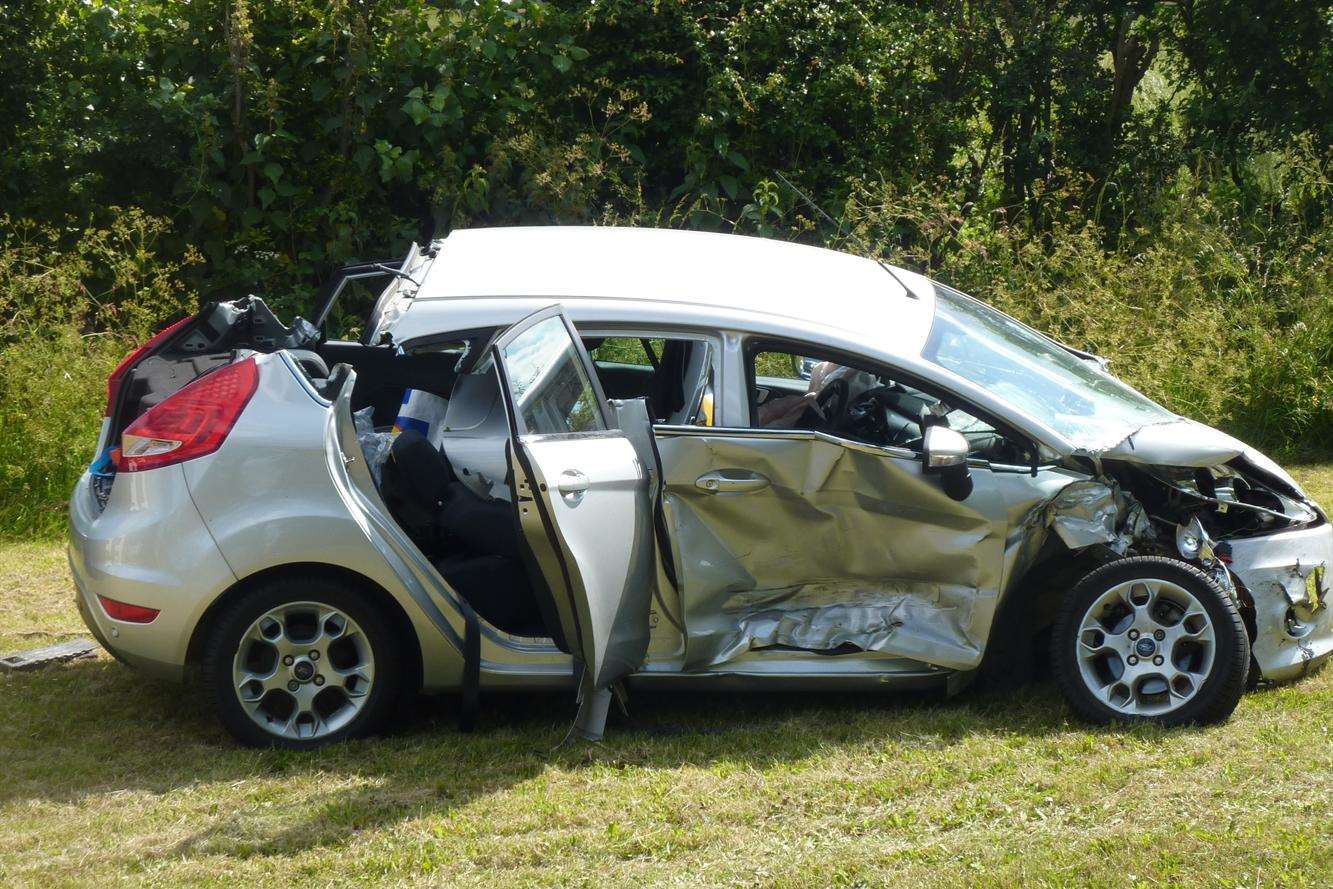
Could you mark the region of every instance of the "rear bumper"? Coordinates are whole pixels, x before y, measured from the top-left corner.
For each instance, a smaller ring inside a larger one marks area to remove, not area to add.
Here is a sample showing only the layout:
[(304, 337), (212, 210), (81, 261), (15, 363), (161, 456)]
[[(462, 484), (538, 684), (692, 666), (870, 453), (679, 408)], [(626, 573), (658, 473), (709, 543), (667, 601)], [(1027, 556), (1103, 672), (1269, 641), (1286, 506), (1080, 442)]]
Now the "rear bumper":
[[(182, 681), (190, 637), (208, 605), (236, 580), (191, 500), (180, 465), (119, 476), (105, 510), (98, 511), (86, 472), (77, 484), (70, 501), (68, 557), (81, 616), (95, 637), (119, 659), (154, 675), (174, 681)], [(146, 625), (109, 618), (97, 596), (160, 610), (156, 618)]]
[(1333, 580), (1333, 525), (1326, 523), (1266, 536), (1231, 541), (1232, 571), (1253, 599), (1255, 610), (1255, 636), (1251, 650), (1264, 679), (1278, 683), (1298, 679), (1333, 655), (1333, 611), (1326, 588), (1321, 594), (1317, 608), (1307, 595), (1307, 580), (1318, 567), (1325, 566), (1326, 585)]

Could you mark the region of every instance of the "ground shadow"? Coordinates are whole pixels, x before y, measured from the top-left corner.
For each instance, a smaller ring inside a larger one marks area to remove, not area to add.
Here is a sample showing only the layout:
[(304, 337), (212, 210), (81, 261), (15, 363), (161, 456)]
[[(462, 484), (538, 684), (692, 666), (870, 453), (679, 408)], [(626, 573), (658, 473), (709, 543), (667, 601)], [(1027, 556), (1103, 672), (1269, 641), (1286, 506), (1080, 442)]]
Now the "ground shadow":
[(0, 738), (9, 779), (0, 786), (0, 803), (27, 799), (73, 804), (85, 797), (120, 791), (167, 793), (182, 787), (276, 776), (339, 787), (287, 817), (254, 819), (245, 810), (219, 814), (163, 855), (216, 854), (263, 855), (337, 845), (354, 833), (430, 812), (446, 812), (529, 779), (549, 768), (576, 769), (593, 764), (652, 769), (729, 762), (758, 770), (830, 749), (899, 741), (945, 746), (980, 734), (1040, 736), (1066, 727), (1066, 711), (1050, 686), (1035, 686), (1003, 697), (967, 695), (949, 701), (927, 694), (765, 694), (635, 693), (628, 717), (613, 715), (604, 743), (562, 742), (575, 712), (570, 694), (486, 695), (474, 732), (458, 732), (454, 697), (422, 697), (383, 736), (304, 753), (239, 748), (219, 727), (196, 688), (160, 684), (105, 658), (0, 678)]

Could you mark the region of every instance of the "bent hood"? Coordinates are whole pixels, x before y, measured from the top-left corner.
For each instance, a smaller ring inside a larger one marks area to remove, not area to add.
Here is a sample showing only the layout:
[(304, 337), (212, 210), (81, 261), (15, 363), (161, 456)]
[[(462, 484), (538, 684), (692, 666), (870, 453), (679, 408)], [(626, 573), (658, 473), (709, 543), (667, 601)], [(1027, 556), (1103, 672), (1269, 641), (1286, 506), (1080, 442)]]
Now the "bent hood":
[(1257, 469), (1281, 480), (1304, 498), (1309, 498), (1296, 481), (1276, 463), (1265, 455), (1230, 435), (1192, 420), (1181, 417), (1167, 422), (1145, 425), (1105, 450), (1078, 452), (1082, 455), (1144, 465), (1196, 468), (1218, 466), (1240, 459)]

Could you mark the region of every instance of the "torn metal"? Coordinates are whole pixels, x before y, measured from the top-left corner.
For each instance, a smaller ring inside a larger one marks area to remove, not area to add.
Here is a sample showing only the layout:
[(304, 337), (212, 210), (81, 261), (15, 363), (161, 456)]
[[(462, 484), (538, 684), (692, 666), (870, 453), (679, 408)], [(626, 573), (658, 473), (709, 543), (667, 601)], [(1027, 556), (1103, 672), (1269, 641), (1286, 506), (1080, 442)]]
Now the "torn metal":
[[(1333, 526), (1326, 523), (1278, 534), (1230, 541), (1231, 570), (1253, 600), (1256, 632), (1251, 650), (1264, 678), (1274, 683), (1303, 677), (1313, 663), (1333, 654), (1333, 611), (1328, 602), (1329, 585), (1327, 555), (1333, 552)], [(1326, 554), (1322, 560), (1311, 554)]]
[(1094, 545), (1106, 545), (1118, 555), (1124, 555), (1135, 540), (1155, 536), (1145, 509), (1113, 480), (1089, 479), (1070, 483), (1043, 507), (1044, 522), (1055, 532), (1069, 549), (1075, 550)]

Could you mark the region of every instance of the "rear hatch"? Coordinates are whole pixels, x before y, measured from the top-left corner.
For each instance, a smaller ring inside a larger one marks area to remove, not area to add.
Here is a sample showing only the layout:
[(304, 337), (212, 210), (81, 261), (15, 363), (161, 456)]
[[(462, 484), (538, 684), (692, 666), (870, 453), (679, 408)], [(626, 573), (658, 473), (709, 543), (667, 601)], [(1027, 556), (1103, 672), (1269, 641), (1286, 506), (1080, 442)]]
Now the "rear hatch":
[[(236, 300), (209, 303), (198, 313), (171, 324), (128, 355), (108, 377), (108, 396), (101, 433), (89, 472), (98, 507), (105, 508), (116, 474), (124, 433), (135, 422), (194, 381), (250, 355), (288, 350), (295, 362), (317, 387), (325, 382), (330, 372), (320, 352), (365, 344), (380, 325), (381, 315), (404, 294), (403, 282), (413, 282), (411, 272), (430, 256), (414, 244), (401, 261), (366, 263), (337, 270), (315, 299), (314, 324), (298, 316), (290, 326), (281, 322), (260, 297), (251, 295)], [(338, 305), (351, 281), (391, 277), (390, 285), (374, 292), (368, 310)], [(327, 341), (326, 328), (337, 330), (350, 310), (358, 315), (351, 330), (364, 331), (361, 344)]]
[[(300, 318), (289, 328), (281, 323), (259, 297), (250, 296), (239, 300), (210, 304), (197, 314), (175, 322), (129, 354), (108, 378), (108, 396), (101, 436), (90, 472), (98, 505), (104, 507), (115, 477), (123, 433), (130, 425), (195, 380), (251, 354), (286, 349), (304, 350), (319, 343), (318, 330)], [(306, 362), (313, 364), (320, 361), (312, 351)]]

